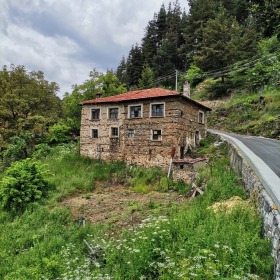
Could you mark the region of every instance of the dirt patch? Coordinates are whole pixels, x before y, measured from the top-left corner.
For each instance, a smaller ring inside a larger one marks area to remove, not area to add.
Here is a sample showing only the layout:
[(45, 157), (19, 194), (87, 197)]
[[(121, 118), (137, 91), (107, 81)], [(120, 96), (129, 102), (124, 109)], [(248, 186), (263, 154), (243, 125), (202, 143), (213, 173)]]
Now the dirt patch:
[(209, 207), (209, 209), (213, 210), (215, 213), (220, 211), (224, 211), (228, 213), (232, 211), (235, 207), (248, 207), (248, 202), (243, 200), (243, 199), (237, 196), (235, 196), (229, 199), (229, 200), (218, 202)]
[(164, 215), (175, 205), (184, 202), (187, 198), (174, 192), (168, 192), (164, 193), (153, 191), (146, 194), (137, 193), (127, 188), (120, 186), (113, 186), (108, 187), (98, 187), (93, 193), (81, 194), (66, 199), (61, 203), (70, 208), (72, 215), (76, 218), (78, 222), (84, 223), (89, 221), (95, 224), (110, 224), (119, 227), (123, 227), (140, 223), (142, 219), (153, 214)]

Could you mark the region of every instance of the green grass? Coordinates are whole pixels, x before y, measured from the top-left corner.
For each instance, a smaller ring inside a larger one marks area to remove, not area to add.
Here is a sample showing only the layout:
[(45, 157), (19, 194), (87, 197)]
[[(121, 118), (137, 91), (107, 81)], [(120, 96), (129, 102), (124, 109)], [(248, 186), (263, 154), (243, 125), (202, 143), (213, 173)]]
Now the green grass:
[(260, 95), (256, 93), (249, 94), (241, 92), (237, 94), (233, 94), (230, 101), (211, 113), (209, 117), (209, 127), (219, 129), (253, 135), (259, 135), (272, 138), (280, 137), (279, 119), (280, 111), (280, 88), (270, 87), (266, 87), (262, 93), (262, 96), (264, 96), (265, 104), (261, 104), (259, 99)]
[[(95, 260), (92, 266), (85, 266), (82, 272), (93, 277), (104, 276), (100, 279), (257, 279), (257, 275), (263, 279), (272, 279), (273, 266), (270, 255), (270, 247), (267, 240), (262, 238), (262, 223), (253, 205), (249, 205), (245, 207), (238, 207), (228, 214), (223, 211), (215, 213), (209, 208), (214, 202), (227, 199), (233, 196), (247, 197), (244, 191), (239, 185), (236, 176), (229, 170), (227, 158), (212, 161), (212, 169), (202, 171), (203, 178), (208, 179), (207, 190), (204, 196), (199, 197), (190, 202), (171, 210), (167, 216), (155, 217), (147, 217), (138, 227), (125, 230), (118, 236), (103, 239), (92, 238), (90, 242), (94, 248), (103, 248), (102, 253)], [(74, 274), (78, 279), (82, 269), (67, 271), (67, 275)], [(70, 261), (75, 254), (75, 248), (73, 252), (63, 261)]]
[[(85, 195), (98, 184), (124, 184), (133, 189), (141, 183), (154, 189), (165, 189), (175, 186), (163, 179), (161, 171), (154, 169), (145, 170), (141, 168), (129, 169), (122, 163), (114, 163), (108, 164), (86, 158), (81, 158), (75, 146), (65, 146), (54, 148), (51, 153), (42, 161), (51, 172), (50, 181), (56, 185), (56, 190), (44, 201), (31, 204), (23, 214), (13, 217), (7, 212), (0, 210), (0, 279), (8, 280), (29, 279), (172, 279), (241, 279), (257, 279), (256, 274), (262, 279), (272, 279), (273, 267), (269, 242), (262, 235), (262, 222), (253, 204), (247, 203), (245, 208), (241, 206), (228, 213), (224, 211), (216, 213), (208, 207), (216, 202), (236, 196), (246, 199), (246, 195), (237, 178), (229, 167), (225, 146), (216, 148), (211, 145), (212, 140), (205, 140), (203, 153), (211, 154), (210, 164), (200, 170), (199, 181), (206, 183), (205, 194), (187, 202), (170, 206), (165, 212), (155, 211), (153, 216), (146, 217), (140, 225), (114, 232), (109, 224), (95, 225), (88, 223), (84, 226), (72, 217), (69, 209), (58, 202), (63, 198), (79, 192)], [(88, 256), (89, 251), (85, 244), (84, 239), (88, 241), (96, 253), (90, 265)], [(156, 202), (151, 200), (146, 203), (150, 209), (157, 208)], [(129, 205), (132, 209), (142, 207), (136, 200)]]

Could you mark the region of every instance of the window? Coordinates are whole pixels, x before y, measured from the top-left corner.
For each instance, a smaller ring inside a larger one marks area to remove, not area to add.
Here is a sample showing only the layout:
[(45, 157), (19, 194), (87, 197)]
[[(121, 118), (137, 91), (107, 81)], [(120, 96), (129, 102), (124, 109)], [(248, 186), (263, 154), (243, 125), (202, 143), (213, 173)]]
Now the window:
[(111, 127), (111, 137), (118, 137), (119, 136), (118, 131), (118, 127)]
[(118, 120), (119, 109), (117, 108), (109, 108), (108, 111), (109, 109), (109, 113), (108, 113), (110, 121), (111, 120)]
[(165, 104), (163, 103), (159, 103), (161, 104), (151, 104), (150, 109), (150, 116), (153, 117), (164, 117), (165, 113)]
[(158, 141), (162, 140), (162, 130), (152, 130), (152, 134), (151, 137), (152, 135), (152, 140)]
[(133, 129), (128, 129), (128, 138), (134, 138), (135, 136), (135, 130)]
[(142, 105), (129, 105), (128, 108), (128, 117), (131, 118), (141, 118), (142, 116)]
[(91, 120), (100, 120), (100, 109), (91, 109)]
[(205, 122), (204, 117), (204, 112), (200, 111), (198, 113), (198, 123), (204, 124), (204, 120)]
[(98, 129), (92, 129), (92, 138), (98, 138)]

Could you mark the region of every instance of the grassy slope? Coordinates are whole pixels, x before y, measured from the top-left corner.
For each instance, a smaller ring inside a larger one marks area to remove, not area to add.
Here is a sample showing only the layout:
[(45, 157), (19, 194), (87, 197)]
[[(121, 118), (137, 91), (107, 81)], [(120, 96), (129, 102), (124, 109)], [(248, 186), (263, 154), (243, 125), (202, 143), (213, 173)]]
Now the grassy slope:
[[(102, 180), (104, 184), (116, 180), (125, 183), (124, 179), (127, 172), (123, 164), (106, 164), (82, 158), (74, 151), (69, 148), (56, 149), (44, 162), (52, 174), (51, 179), (58, 187), (44, 203), (35, 203), (22, 215), (13, 218), (6, 212), (0, 211), (0, 279), (43, 279), (82, 279), (139, 279), (143, 275), (149, 279), (233, 279), (234, 275), (245, 277), (241, 279), (256, 279), (249, 275), (256, 274), (265, 279), (272, 279), (272, 263), (268, 241), (262, 238), (262, 225), (261, 220), (253, 206), (241, 206), (229, 213), (222, 211), (215, 214), (209, 207), (215, 202), (228, 199), (237, 195), (244, 199), (246, 196), (235, 175), (230, 171), (225, 148), (203, 148), (212, 158), (210, 166), (201, 170), (199, 182), (206, 182), (207, 187), (204, 195), (186, 203), (170, 205), (165, 211), (165, 217), (159, 217), (157, 213), (138, 226), (128, 229), (124, 229), (113, 235), (110, 224), (82, 226), (74, 220), (68, 209), (59, 203), (62, 198), (80, 192), (88, 193), (93, 190), (95, 182)], [(97, 256), (92, 265), (87, 264), (85, 256), (88, 251), (83, 242), (84, 238), (88, 240), (96, 250)], [(155, 178), (158, 182), (158, 173)], [(148, 171), (147, 176), (152, 173)]]
[[(266, 87), (261, 95), (256, 93), (246, 93), (241, 91), (237, 93), (232, 93), (230, 97), (225, 99), (224, 103), (213, 110), (209, 116), (208, 123), (209, 128), (229, 131), (243, 134), (258, 135), (271, 138), (280, 139), (280, 86), (278, 87)], [(203, 100), (207, 99), (208, 94), (205, 90), (206, 85), (198, 85), (197, 90), (194, 90), (195, 93), (193, 98)], [(264, 103), (260, 102), (260, 96), (264, 96)]]

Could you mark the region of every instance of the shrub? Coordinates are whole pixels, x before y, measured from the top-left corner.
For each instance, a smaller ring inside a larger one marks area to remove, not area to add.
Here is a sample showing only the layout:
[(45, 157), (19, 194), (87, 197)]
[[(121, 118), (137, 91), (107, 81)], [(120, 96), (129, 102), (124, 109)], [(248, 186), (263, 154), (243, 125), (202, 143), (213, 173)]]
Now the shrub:
[(194, 87), (199, 84), (199, 83), (203, 81), (203, 71), (201, 69), (194, 65), (191, 65), (188, 71), (187, 70), (187, 75), (185, 77), (190, 83), (192, 87)]
[(15, 136), (11, 138), (11, 142), (8, 146), (6, 150), (3, 152), (3, 156), (4, 162), (6, 166), (10, 164), (11, 162), (23, 159), (27, 157), (28, 155), (27, 146), (28, 148), (27, 141), (22, 137)]
[(39, 200), (46, 195), (50, 185), (45, 178), (46, 174), (38, 163), (28, 158), (21, 161), (14, 162), (5, 172), (1, 182), (0, 183), (0, 204), (3, 208), (7, 210), (18, 211), (23, 211), (29, 203)]
[(64, 124), (56, 124), (49, 128), (50, 135), (48, 141), (50, 143), (65, 143), (70, 141), (71, 140), (70, 133), (71, 128), (68, 126)]
[(51, 149), (47, 144), (43, 143), (36, 145), (35, 148), (34, 152), (32, 154), (32, 158), (39, 159), (44, 158), (49, 154)]

